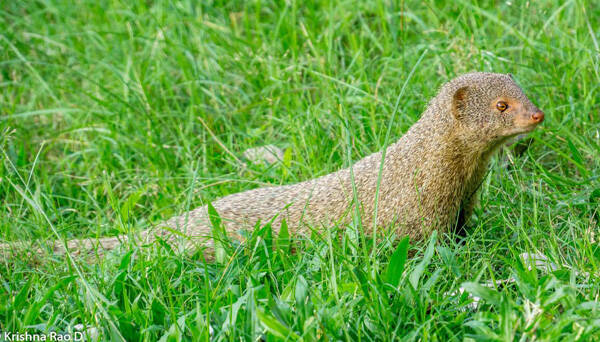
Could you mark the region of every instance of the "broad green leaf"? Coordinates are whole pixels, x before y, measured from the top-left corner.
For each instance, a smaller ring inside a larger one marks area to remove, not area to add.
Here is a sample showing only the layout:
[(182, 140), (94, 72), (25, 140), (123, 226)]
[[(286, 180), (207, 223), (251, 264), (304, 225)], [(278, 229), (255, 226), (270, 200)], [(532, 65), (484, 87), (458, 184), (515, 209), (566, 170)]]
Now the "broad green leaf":
[(431, 261), (434, 252), (437, 235), (437, 231), (434, 231), (431, 236), (428, 246), (426, 250), (422, 261), (418, 264), (410, 275), (409, 278), (410, 283), (414, 289), (417, 289), (418, 283), (426, 268)]
[(257, 309), (256, 311), (258, 318), (262, 325), (266, 328), (268, 332), (282, 339), (287, 340), (297, 340), (300, 338), (295, 332), (285, 325), (280, 322), (273, 316), (265, 312), (261, 309)]
[(34, 277), (30, 277), (28, 280), (15, 297), (12, 305), (12, 309), (16, 311), (18, 310), (28, 303), (27, 298), (30, 289), (32, 285)]
[(129, 196), (122, 205), (120, 209), (121, 218), (124, 223), (128, 221), (130, 216), (135, 206), (139, 201), (139, 200), (146, 191), (147, 190), (147, 186), (142, 187), (142, 188), (131, 194)]
[(281, 225), (280, 228), (277, 239), (277, 247), (281, 252), (286, 253), (289, 251), (290, 245), (290, 236), (288, 231), (288, 227), (285, 219), (282, 219)]
[(403, 272), (408, 253), (409, 241), (409, 236), (405, 236), (401, 241), (392, 255), (386, 271), (386, 282), (392, 285), (392, 286), (397, 287), (399, 284), (400, 279)]
[(576, 166), (583, 175), (587, 176), (588, 172), (586, 168), (585, 169), (585, 164), (583, 158), (578, 150), (569, 138), (566, 138), (568, 146)]
[(464, 282), (461, 286), (468, 292), (472, 295), (480, 298), (493, 305), (500, 305), (501, 301), (501, 297), (499, 293), (493, 289), (486, 287), (474, 282)]
[(227, 235), (222, 223), (221, 219), (218, 213), (212, 204), (208, 203), (207, 207), (208, 211), (209, 220), (212, 226), (212, 234), (214, 242), (215, 255), (215, 259), (217, 263), (225, 263), (227, 259), (227, 254), (224, 243), (227, 241)]
[(358, 266), (353, 269), (353, 272), (358, 280), (360, 284), (363, 294), (366, 298), (370, 298), (369, 284), (367, 283), (367, 279), (363, 271), (362, 271)]

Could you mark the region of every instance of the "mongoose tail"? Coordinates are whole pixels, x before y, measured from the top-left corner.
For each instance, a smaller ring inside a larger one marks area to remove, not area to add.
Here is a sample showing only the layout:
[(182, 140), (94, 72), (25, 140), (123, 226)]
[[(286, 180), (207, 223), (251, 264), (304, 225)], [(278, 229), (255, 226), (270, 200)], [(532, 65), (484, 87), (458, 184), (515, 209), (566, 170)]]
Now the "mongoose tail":
[[(532, 131), (544, 119), (544, 115), (526, 96), (510, 75), (490, 73), (470, 73), (458, 77), (442, 86), (437, 96), (432, 99), (422, 116), (398, 141), (387, 148), (381, 175), (377, 208), (376, 224), (382, 226), (393, 225), (399, 234), (419, 238), (426, 236), (434, 229), (446, 231), (464, 223), (470, 217), (477, 198), (476, 194), (488, 168), (489, 159), (497, 148), (511, 137)], [(311, 180), (292, 185), (260, 188), (226, 196), (212, 203), (222, 218), (228, 234), (234, 238), (241, 238), (237, 233), (241, 228), (252, 229), (258, 221), (266, 222), (274, 218), (273, 227), (276, 233), (283, 218), (294, 233), (305, 233), (308, 227), (319, 228), (338, 223), (349, 223), (351, 209), (359, 205), (364, 228), (372, 227), (375, 220), (375, 201), (382, 153), (378, 152), (363, 159), (348, 168)], [(136, 243), (151, 243), (159, 236), (169, 243), (189, 249), (200, 247), (212, 254), (211, 230), (205, 206), (173, 218), (158, 226), (170, 229), (150, 229), (135, 235), (95, 239), (80, 239), (67, 241), (68, 249), (78, 254), (101, 253), (118, 247), (133, 238)], [(60, 254), (65, 251), (62, 243), (53, 242), (54, 252)], [(356, 202), (353, 190), (353, 183), (356, 187)]]

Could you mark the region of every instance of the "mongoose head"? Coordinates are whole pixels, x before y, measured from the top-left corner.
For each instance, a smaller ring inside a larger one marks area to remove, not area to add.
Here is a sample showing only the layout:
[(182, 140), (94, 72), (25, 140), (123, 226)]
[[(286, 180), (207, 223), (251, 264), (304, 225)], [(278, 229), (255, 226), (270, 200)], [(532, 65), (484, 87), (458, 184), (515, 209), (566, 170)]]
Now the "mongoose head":
[(510, 74), (484, 73), (470, 73), (458, 77), (442, 87), (442, 92), (445, 96), (449, 107), (454, 125), (461, 127), (457, 131), (470, 141), (479, 141), (489, 146), (493, 146), (504, 141), (513, 136), (531, 131), (544, 120), (544, 113), (531, 102)]

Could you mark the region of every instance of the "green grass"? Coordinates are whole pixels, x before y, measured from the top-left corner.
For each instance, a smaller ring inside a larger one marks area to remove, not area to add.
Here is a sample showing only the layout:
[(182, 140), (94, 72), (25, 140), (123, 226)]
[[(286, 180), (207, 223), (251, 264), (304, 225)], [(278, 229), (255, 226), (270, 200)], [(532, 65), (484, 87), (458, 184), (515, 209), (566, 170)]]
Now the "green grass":
[[(142, 229), (222, 196), (266, 184), (289, 184), (331, 172), (384, 147), (386, 132), (391, 127), (390, 141), (399, 138), (417, 118), (442, 82), (468, 71), (512, 72), (533, 102), (546, 112), (546, 122), (531, 135), (531, 144), (522, 155), (509, 148), (494, 159), (481, 191), (480, 203), (463, 244), (442, 233), (434, 239), (397, 245), (402, 236), (356, 245), (347, 227), (332, 227), (308, 237), (292, 236), (293, 254), (283, 239), (269, 239), (269, 227), (252, 236), (255, 243), (223, 264), (205, 264), (198, 254), (186, 255), (159, 245), (146, 248), (131, 246), (96, 263), (48, 256), (33, 266), (25, 257), (0, 263), (0, 330), (18, 332), (72, 331), (78, 323), (97, 330), (101, 340), (257, 340), (392, 340), (450, 341), (457, 340), (600, 340), (600, 251), (598, 247), (600, 212), (600, 4), (590, 1), (404, 1), (276, 1), (1, 1), (0, 5), (0, 238), (6, 241), (105, 236)], [(240, 159), (244, 149), (272, 143), (288, 151), (285, 164), (241, 166)], [(542, 253), (559, 267), (554, 271), (527, 268), (518, 256), (524, 253)], [(402, 94), (395, 120), (390, 121), (398, 95)], [(498, 280), (504, 281), (488, 289), (481, 285)], [(482, 298), (476, 307), (470, 294)]]

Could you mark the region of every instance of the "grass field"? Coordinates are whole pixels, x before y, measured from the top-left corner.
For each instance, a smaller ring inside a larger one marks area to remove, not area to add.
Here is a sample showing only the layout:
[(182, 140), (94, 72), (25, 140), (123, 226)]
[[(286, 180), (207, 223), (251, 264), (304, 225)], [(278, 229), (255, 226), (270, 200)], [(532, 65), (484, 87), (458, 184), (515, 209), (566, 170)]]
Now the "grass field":
[[(0, 331), (36, 333), (83, 331), (102, 340), (306, 340), (408, 340), (431, 341), (485, 340), (496, 341), (600, 340), (600, 229), (600, 3), (591, 1), (344, 1), (54, 1), (5, 1), (0, 2), (0, 240), (7, 241), (106, 236), (136, 231), (225, 195), (267, 184), (289, 184), (336, 171), (398, 139), (417, 118), (443, 81), (469, 71), (512, 72), (535, 104), (546, 112), (546, 121), (530, 137), (529, 145), (505, 149), (494, 161), (481, 189), (480, 203), (462, 244), (441, 233), (429, 240), (398, 244), (402, 236), (355, 245), (350, 233), (358, 228), (335, 227), (309, 237), (292, 237), (293, 253), (283, 239), (270, 240), (265, 229), (259, 247), (237, 255), (224, 264), (203, 262), (201, 256), (179, 253), (159, 244), (144, 248), (130, 246), (95, 263), (47, 255), (33, 264), (25, 258), (0, 262)], [(272, 143), (286, 150), (284, 161), (273, 165), (242, 164), (243, 150)], [(528, 267), (521, 253), (544, 254), (556, 269)]]

